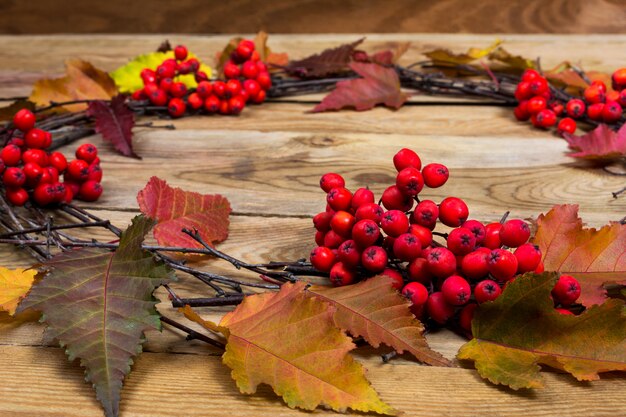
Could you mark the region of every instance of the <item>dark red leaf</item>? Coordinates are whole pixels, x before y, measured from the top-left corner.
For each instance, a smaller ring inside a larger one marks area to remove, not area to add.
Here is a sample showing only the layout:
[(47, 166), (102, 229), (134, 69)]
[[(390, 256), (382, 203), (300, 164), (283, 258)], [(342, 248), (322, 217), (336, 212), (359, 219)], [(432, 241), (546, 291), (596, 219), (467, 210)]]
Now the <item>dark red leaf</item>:
[(352, 43), (347, 44), (331, 49), (325, 49), (322, 53), (313, 55), (303, 59), (295, 61), (291, 61), (285, 68), (288, 73), (303, 78), (318, 78), (340, 73), (348, 70), (352, 55), (356, 47), (363, 42), (364, 37)]
[(567, 133), (564, 133), (564, 137), (568, 143), (570, 148), (576, 151), (567, 155), (576, 158), (582, 158), (605, 162), (609, 162), (623, 157), (626, 153), (626, 130), (624, 126), (617, 132), (614, 131), (605, 124), (601, 124), (592, 131), (582, 136), (578, 136)]
[(348, 80), (337, 83), (337, 88), (330, 93), (312, 111), (319, 112), (330, 110), (337, 110), (348, 107), (352, 107), (359, 111), (368, 110), (379, 104), (396, 109), (402, 106), (408, 96), (401, 91), (399, 78), (395, 69), (375, 64), (354, 62), (350, 64), (350, 68), (364, 78)]
[(95, 101), (89, 103), (88, 112), (95, 120), (95, 128), (98, 133), (101, 133), (104, 140), (112, 143), (117, 151), (123, 155), (141, 159), (132, 149), (132, 128), (135, 123), (134, 118), (134, 114), (125, 103), (125, 96), (118, 95), (109, 102), (103, 101)]

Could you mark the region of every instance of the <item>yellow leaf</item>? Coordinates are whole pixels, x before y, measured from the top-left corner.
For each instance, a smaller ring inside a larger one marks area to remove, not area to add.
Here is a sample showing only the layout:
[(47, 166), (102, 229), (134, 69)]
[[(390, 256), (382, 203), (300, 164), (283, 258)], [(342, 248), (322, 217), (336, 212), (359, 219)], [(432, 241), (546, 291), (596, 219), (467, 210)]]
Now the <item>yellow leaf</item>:
[(19, 269), (11, 270), (0, 266), (0, 311), (5, 311), (12, 315), (14, 314), (18, 304), (29, 291), (37, 274), (37, 270), (27, 269), (29, 270)]
[(493, 44), (483, 49), (470, 47), (466, 53), (456, 54), (446, 49), (437, 49), (423, 53), (433, 61), (439, 64), (446, 64), (463, 65), (487, 56), (495, 50), (499, 46), (501, 42), (500, 40), (496, 40)]
[[(42, 106), (48, 105), (52, 102), (60, 102), (78, 100), (109, 100), (117, 94), (117, 89), (113, 80), (107, 73), (98, 69), (88, 62), (76, 59), (66, 61), (66, 76), (54, 79), (42, 79), (36, 82), (28, 100)], [(83, 110), (88, 106), (85, 104), (74, 104), (65, 106), (60, 110), (73, 111), (79, 111)]]

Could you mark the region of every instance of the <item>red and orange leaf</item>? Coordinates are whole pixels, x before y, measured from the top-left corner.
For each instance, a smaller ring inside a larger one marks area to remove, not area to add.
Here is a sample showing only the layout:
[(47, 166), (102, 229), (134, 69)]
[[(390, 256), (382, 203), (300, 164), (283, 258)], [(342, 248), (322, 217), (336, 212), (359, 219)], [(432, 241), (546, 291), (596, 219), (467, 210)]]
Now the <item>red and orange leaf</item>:
[(398, 61), (410, 47), (410, 42), (402, 42), (397, 44), (390, 49), (378, 51), (370, 55), (362, 52), (364, 59), (357, 59), (359, 51), (353, 57), (356, 61), (363, 62), (367, 62), (374, 63), (385, 66), (390, 66), (396, 64)]
[(472, 332), (474, 339), (462, 346), (457, 356), (461, 359), (473, 360), (480, 375), (493, 383), (506, 385), (514, 389), (543, 387), (539, 364), (543, 364), (566, 371), (581, 381), (598, 380), (601, 372), (626, 371), (626, 319), (623, 300), (611, 299), (603, 304), (591, 307), (578, 316), (561, 314), (554, 308), (550, 293), (557, 279), (557, 273), (548, 272), (541, 274), (526, 274), (509, 283), (496, 301), (481, 304), (476, 311), (472, 323)]
[[(42, 79), (36, 82), (30, 95), (29, 100), (41, 106), (49, 105), (52, 102), (61, 102), (79, 100), (109, 100), (116, 95), (118, 92), (115, 82), (107, 73), (96, 68), (93, 65), (86, 61), (76, 59), (66, 61), (66, 76), (54, 79)], [(83, 110), (88, 106), (85, 104), (64, 105), (61, 109), (69, 111), (79, 111)]]
[(287, 65), (289, 61), (287, 53), (275, 53), (268, 47), (267, 43), (269, 36), (265, 31), (259, 31), (256, 36), (254, 40), (255, 48), (258, 52), (261, 60), (267, 64), (268, 70), (272, 71), (271, 70), (275, 67), (283, 67)]
[(336, 88), (325, 97), (312, 111), (319, 112), (330, 110), (338, 110), (349, 107), (353, 108), (358, 111), (368, 110), (379, 104), (383, 104), (388, 107), (396, 109), (402, 106), (409, 96), (401, 91), (400, 82), (396, 71), (392, 68), (370, 63), (352, 62), (349, 67), (364, 78), (347, 80), (337, 83)]
[(340, 412), (350, 408), (357, 411), (385, 414), (396, 414), (395, 410), (380, 400), (378, 396), (365, 377), (363, 367), (348, 354), (355, 346), (342, 330), (335, 326), (333, 319), (334, 307), (314, 297), (307, 296), (304, 291), (305, 283), (300, 282), (293, 284), (284, 284), (278, 293), (267, 293), (245, 297), (241, 305), (222, 319), (219, 326), (228, 328), (228, 342), (223, 358), (224, 363), (232, 369), (232, 376), (242, 393), (254, 393), (260, 383), (269, 384), (285, 401), (289, 406), (313, 410), (321, 404)]
[(227, 199), (220, 195), (205, 195), (194, 192), (185, 191), (179, 188), (170, 187), (165, 181), (157, 177), (151, 177), (145, 188), (139, 192), (137, 198), (141, 212), (158, 221), (154, 229), (154, 236), (160, 245), (188, 247), (202, 247), (199, 243), (181, 231), (184, 227), (190, 230), (197, 229), (205, 242), (212, 244), (225, 240), (228, 236), (230, 205)]
[(568, 155), (575, 158), (583, 158), (608, 163), (624, 157), (626, 154), (626, 128), (623, 126), (616, 132), (605, 124), (600, 124), (592, 131), (581, 136), (565, 133), (563, 135), (569, 145), (575, 152), (569, 153)]
[(440, 354), (430, 349), (423, 333), (425, 328), (413, 315), (410, 310), (410, 302), (399, 294), (391, 285), (391, 278), (381, 275), (350, 286), (338, 287), (312, 286), (308, 290), (312, 295), (335, 306), (336, 310), (334, 317), (336, 324), (356, 337), (362, 336), (371, 346), (378, 348), (382, 343), (395, 349), (398, 353), (409, 352), (422, 362), (435, 366), (450, 366), (450, 362)]
[(319, 78), (346, 72), (350, 69), (349, 64), (356, 47), (363, 42), (364, 37), (352, 43), (346, 44), (330, 49), (325, 49), (322, 53), (313, 55), (303, 59), (290, 62), (284, 69), (291, 75), (297, 76), (301, 78)]
[(132, 145), (132, 129), (135, 123), (134, 118), (134, 114), (126, 104), (124, 96), (118, 95), (109, 102), (103, 101), (98, 101), (90, 102), (88, 108), (88, 114), (94, 117), (96, 131), (101, 134), (104, 140), (112, 143), (116, 150), (123, 155), (141, 159), (133, 150)]
[(0, 267), (0, 312), (5, 311), (10, 315), (14, 314), (19, 303), (26, 295), (33, 284), (37, 271), (32, 269), (18, 269), (12, 270), (4, 267)]
[(578, 301), (586, 306), (601, 303), (606, 300), (606, 290), (603, 284), (617, 284), (626, 285), (626, 225), (615, 222), (605, 226), (599, 230), (583, 227), (582, 219), (578, 218), (578, 205), (561, 205), (555, 207), (546, 214), (541, 214), (537, 220), (537, 231), (532, 241), (542, 250), (545, 269), (571, 275), (577, 278), (581, 285), (581, 295)]

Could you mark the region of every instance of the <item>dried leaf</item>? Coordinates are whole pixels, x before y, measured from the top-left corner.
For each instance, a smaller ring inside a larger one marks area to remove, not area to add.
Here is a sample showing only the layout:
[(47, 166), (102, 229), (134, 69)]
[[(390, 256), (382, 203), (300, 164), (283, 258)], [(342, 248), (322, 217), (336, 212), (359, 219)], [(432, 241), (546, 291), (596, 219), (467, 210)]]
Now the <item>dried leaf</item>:
[(239, 43), (244, 38), (240, 37), (231, 38), (224, 48), (220, 52), (216, 53), (216, 70), (220, 76), (223, 75), (223, 68), (227, 61), (229, 60), (232, 53), (237, 47)]
[(462, 65), (470, 63), (481, 58), (486, 57), (498, 48), (501, 43), (500, 39), (496, 41), (488, 47), (482, 49), (478, 48), (469, 48), (466, 53), (457, 54), (445, 49), (436, 49), (423, 53), (437, 65)]
[(160, 44), (156, 51), (156, 52), (160, 52), (164, 53), (167, 52), (174, 50), (173, 49), (169, 41), (169, 40), (166, 39)]
[(356, 337), (362, 336), (371, 346), (378, 348), (382, 343), (395, 349), (398, 353), (409, 352), (422, 362), (436, 366), (450, 366), (450, 362), (440, 354), (430, 349), (426, 340), (423, 335), (424, 327), (413, 315), (410, 311), (410, 302), (399, 294), (391, 285), (391, 278), (381, 275), (350, 286), (338, 287), (313, 286), (308, 289), (309, 293), (323, 301), (328, 302), (336, 307), (334, 318), (336, 324)]
[(25, 99), (21, 99), (14, 102), (7, 106), (0, 108), (0, 121), (5, 121), (12, 120), (15, 115), (19, 110), (23, 109), (27, 109), (32, 111), (36, 108), (35, 103)]
[(603, 284), (616, 283), (626, 286), (626, 226), (615, 222), (605, 226), (598, 230), (591, 228), (584, 228), (582, 221), (578, 216), (578, 205), (561, 205), (553, 207), (547, 214), (541, 214), (537, 220), (537, 231), (533, 239), (533, 243), (539, 246), (542, 252), (545, 269), (549, 271), (556, 271), (574, 276), (578, 279), (581, 285), (581, 295), (578, 301), (587, 306), (603, 303), (606, 299), (606, 291)]
[(265, 31), (259, 31), (256, 36), (254, 40), (255, 48), (259, 53), (261, 60), (266, 63), (270, 71), (273, 69), (279, 70), (283, 67), (287, 65), (289, 61), (287, 53), (276, 53), (272, 52), (267, 43), (269, 36)]
[(623, 125), (617, 133), (605, 124), (600, 124), (592, 131), (580, 136), (574, 135), (566, 132), (562, 135), (568, 143), (570, 148), (576, 151), (568, 154), (568, 156), (592, 160), (596, 162), (607, 163), (623, 158), (626, 153), (626, 129)]
[(397, 63), (401, 57), (408, 49), (410, 45), (410, 42), (402, 42), (395, 45), (392, 49), (388, 49), (376, 52), (370, 55), (363, 51), (355, 51), (355, 52), (352, 58), (358, 62), (365, 62), (374, 63), (385, 66), (391, 66)]
[(580, 95), (587, 86), (591, 85), (583, 78), (582, 74), (590, 81), (600, 81), (604, 82), (607, 88), (607, 91), (612, 91), (611, 75), (605, 73), (594, 71), (584, 71), (573, 65), (569, 61), (564, 61), (548, 71), (545, 71), (543, 75), (552, 83), (560, 87), (565, 87), (568, 92), (575, 95)]
[[(146, 68), (154, 70), (166, 59), (174, 58), (174, 52), (171, 50), (166, 52), (156, 52), (140, 55), (136, 57), (128, 63), (110, 73), (110, 75), (119, 89), (121, 93), (127, 94), (143, 88), (143, 82), (140, 76), (141, 71)], [(193, 88), (197, 87), (194, 74), (178, 75), (175, 80), (182, 82), (189, 88)], [(205, 72), (210, 79), (212, 72), (211, 68), (201, 62), (200, 66), (200, 70)], [(189, 53), (187, 58), (198, 58), (194, 54)]]
[(132, 129), (135, 123), (134, 118), (134, 114), (126, 105), (124, 96), (118, 95), (109, 102), (101, 101), (97, 101), (89, 103), (88, 112), (95, 120), (95, 128), (98, 133), (101, 133), (104, 140), (112, 143), (117, 151), (123, 155), (141, 159), (133, 150), (132, 145)]
[(505, 65), (508, 69), (523, 71), (523, 70), (536, 67), (534, 60), (527, 59), (519, 55), (513, 55), (500, 46), (492, 51), (488, 56), (489, 60), (497, 61)]
[(246, 297), (241, 305), (222, 319), (219, 326), (228, 328), (229, 336), (223, 360), (232, 370), (231, 374), (242, 393), (254, 393), (260, 383), (269, 384), (285, 401), (289, 406), (312, 410), (322, 404), (342, 413), (348, 408), (363, 412), (375, 412), (383, 414), (395, 414), (395, 410), (380, 400), (378, 396), (365, 377), (363, 367), (347, 353), (355, 347), (351, 340), (333, 322), (334, 307), (304, 293), (305, 283), (300, 282), (295, 284), (284, 284), (279, 293), (266, 293)]
[(152, 295), (153, 290), (173, 278), (172, 270), (140, 247), (153, 222), (145, 217), (138, 216), (133, 219), (132, 224), (121, 236), (119, 247), (115, 252), (97, 248), (85, 248), (61, 253), (50, 260), (44, 266), (51, 269), (50, 273), (35, 285), (27, 297), (19, 306), (18, 313), (29, 308), (43, 312), (42, 320), (47, 324), (46, 335), (51, 339), (57, 339), (61, 347), (65, 347), (70, 362), (79, 357), (85, 370), (86, 380), (94, 384), (98, 400), (102, 403), (107, 416), (117, 416), (119, 412), (120, 393), (124, 378), (130, 371), (134, 356), (141, 353), (145, 330), (160, 329), (160, 319), (155, 307), (158, 301)]
[(18, 269), (12, 270), (4, 267), (0, 267), (0, 312), (5, 311), (10, 315), (14, 315), (18, 304), (24, 297), (30, 289), (38, 272), (32, 269)]
[[(79, 100), (108, 100), (117, 94), (117, 89), (114, 81), (107, 73), (96, 68), (93, 65), (86, 61), (76, 59), (66, 61), (66, 76), (54, 79), (42, 79), (37, 81), (34, 85), (33, 90), (28, 100), (33, 102), (41, 106), (46, 106), (53, 102), (61, 102)], [(79, 111), (83, 110), (88, 106), (85, 104), (74, 104), (64, 106), (58, 110), (75, 111)]]
[(348, 107), (352, 107), (359, 111), (368, 110), (379, 104), (396, 109), (402, 106), (407, 99), (407, 95), (401, 91), (399, 78), (395, 69), (374, 64), (354, 62), (350, 64), (350, 68), (363, 77), (339, 82), (334, 90), (327, 95), (312, 111), (319, 112), (330, 110), (337, 110)]
[(557, 273), (527, 274), (510, 283), (495, 301), (481, 304), (475, 313), (472, 323), (473, 339), (461, 347), (457, 358), (473, 360), (480, 375), (493, 383), (506, 385), (514, 389), (543, 387), (539, 363), (566, 371), (581, 381), (599, 380), (599, 373), (617, 370), (626, 370), (626, 318), (623, 300), (612, 299), (601, 305), (593, 306), (578, 316), (561, 314), (554, 309), (550, 294), (557, 278)]
[(364, 37), (352, 43), (346, 44), (330, 49), (325, 49), (322, 53), (313, 55), (303, 59), (290, 62), (284, 69), (288, 74), (297, 76), (301, 78), (320, 78), (345, 72), (349, 70), (349, 65), (353, 53), (356, 47), (363, 42)]
[(154, 229), (154, 236), (160, 245), (198, 248), (203, 246), (189, 236), (180, 231), (184, 228), (192, 229), (196, 228), (205, 242), (212, 244), (225, 240), (228, 236), (229, 218), (231, 208), (227, 199), (220, 195), (205, 195), (171, 187), (163, 180), (153, 175), (144, 189), (139, 192), (137, 198), (141, 212), (148, 216), (157, 220), (157, 224)]

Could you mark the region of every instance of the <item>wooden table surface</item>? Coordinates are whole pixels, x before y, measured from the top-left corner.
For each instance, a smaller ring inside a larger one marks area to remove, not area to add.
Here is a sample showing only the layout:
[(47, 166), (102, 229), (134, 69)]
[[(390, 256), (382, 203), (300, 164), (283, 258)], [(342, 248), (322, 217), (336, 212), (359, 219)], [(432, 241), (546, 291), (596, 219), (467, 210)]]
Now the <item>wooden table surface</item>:
[[(530, 217), (549, 210), (554, 204), (576, 203), (588, 225), (599, 226), (626, 215), (626, 197), (614, 200), (610, 193), (624, 186), (624, 179), (579, 164), (567, 157), (565, 141), (514, 120), (511, 110), (494, 106), (446, 104), (437, 99), (417, 96), (397, 112), (381, 108), (367, 112), (307, 113), (317, 97), (303, 97), (247, 109), (238, 117), (198, 117), (176, 120), (176, 131), (136, 129), (135, 146), (143, 161), (121, 157), (100, 145), (105, 191), (99, 202), (83, 205), (123, 228), (137, 212), (136, 194), (154, 174), (176, 186), (200, 192), (225, 194), (233, 206), (229, 239), (220, 246), (223, 250), (248, 261), (291, 260), (307, 256), (314, 243), (311, 217), (325, 207), (324, 194), (318, 189), (319, 176), (331, 170), (344, 175), (350, 188), (368, 185), (378, 195), (394, 178), (392, 155), (403, 146), (416, 150), (424, 160), (446, 163), (452, 174), (448, 185), (429, 193), (436, 201), (450, 194), (467, 200), (471, 217), (493, 222), (509, 209), (514, 217)], [(601, 416), (626, 416), (626, 381), (621, 374), (608, 374), (600, 381), (580, 384), (567, 375), (547, 371), (545, 389), (516, 392), (484, 382), (473, 369), (424, 367), (407, 357), (382, 365), (378, 351), (361, 347), (354, 355), (369, 369), (368, 376), (384, 401), (411, 416)], [(121, 416), (291, 416), (308, 415), (290, 409), (264, 385), (255, 395), (240, 395), (217, 351), (200, 342), (186, 342), (179, 332), (166, 327), (162, 333), (152, 332), (122, 391)], [(42, 339), (43, 326), (26, 318), (17, 321), (0, 314), (0, 416), (101, 416), (101, 408), (77, 363), (69, 363), (62, 349)], [(153, 50), (165, 38), (186, 45), (208, 63), (229, 38), (225, 36), (102, 36), (0, 36), (0, 97), (28, 94), (33, 80), (62, 72), (64, 58), (80, 57), (110, 71), (138, 54)], [(529, 57), (539, 56), (546, 69), (566, 59), (590, 69), (610, 71), (623, 65), (626, 36), (507, 36), (503, 36), (507, 50)], [(394, 41), (413, 42), (402, 63), (420, 61), (422, 52), (439, 45), (459, 50), (489, 44), (495, 36), (477, 35), (393, 35), (369, 35), (363, 47), (370, 50), (387, 46)], [(356, 35), (272, 35), (269, 43), (274, 50), (297, 58), (362, 36)], [(431, 346), (452, 359), (464, 340), (446, 330), (428, 336)], [(31, 259), (18, 250), (1, 247), (0, 265), (11, 267), (31, 265)], [(207, 294), (205, 287), (185, 277), (173, 287), (183, 296)], [(215, 272), (250, 278), (246, 273), (237, 273), (220, 261), (210, 259), (203, 264)], [(158, 307), (163, 314), (178, 317), (174, 310), (164, 302)], [(216, 319), (227, 310), (202, 312)], [(337, 415), (318, 408), (314, 414)], [(62, 150), (70, 156), (75, 144)], [(88, 139), (101, 144), (99, 136)]]

